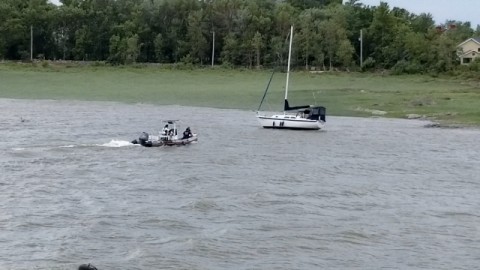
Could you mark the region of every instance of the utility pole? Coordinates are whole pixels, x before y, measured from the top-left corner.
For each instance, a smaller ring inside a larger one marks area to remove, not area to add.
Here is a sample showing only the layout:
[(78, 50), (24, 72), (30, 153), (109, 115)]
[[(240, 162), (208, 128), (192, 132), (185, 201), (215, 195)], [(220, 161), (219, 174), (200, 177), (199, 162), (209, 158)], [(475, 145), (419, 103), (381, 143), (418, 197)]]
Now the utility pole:
[(211, 64), (213, 68), (214, 66), (214, 60), (215, 44), (215, 31), (212, 32), (213, 37), (212, 46), (212, 62)]
[(30, 33), (30, 59), (32, 63), (33, 61), (33, 25), (31, 25), (30, 30), (31, 30)]
[(361, 28), (360, 33), (360, 39), (359, 37), (360, 43), (360, 68), (364, 67), (363, 66), (363, 31)]

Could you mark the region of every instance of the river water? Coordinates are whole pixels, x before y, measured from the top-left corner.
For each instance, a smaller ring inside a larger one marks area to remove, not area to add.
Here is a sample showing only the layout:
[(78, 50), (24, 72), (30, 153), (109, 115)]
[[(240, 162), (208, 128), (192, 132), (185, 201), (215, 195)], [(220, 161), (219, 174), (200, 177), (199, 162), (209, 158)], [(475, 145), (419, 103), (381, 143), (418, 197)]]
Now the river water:
[[(475, 129), (443, 129), (425, 128), (422, 121), (366, 118), (328, 117), (326, 132), (268, 130), (260, 128), (253, 112), (202, 108), (97, 102), (13, 100), (0, 98), (0, 169), (0, 269), (76, 269), (80, 264), (91, 263), (99, 269), (200, 269), (204, 270), (243, 269), (477, 269), (480, 262), (480, 131)], [(200, 135), (198, 143), (181, 147), (147, 148), (127, 143), (144, 131), (158, 131), (165, 119), (180, 119), (182, 128), (189, 126)]]

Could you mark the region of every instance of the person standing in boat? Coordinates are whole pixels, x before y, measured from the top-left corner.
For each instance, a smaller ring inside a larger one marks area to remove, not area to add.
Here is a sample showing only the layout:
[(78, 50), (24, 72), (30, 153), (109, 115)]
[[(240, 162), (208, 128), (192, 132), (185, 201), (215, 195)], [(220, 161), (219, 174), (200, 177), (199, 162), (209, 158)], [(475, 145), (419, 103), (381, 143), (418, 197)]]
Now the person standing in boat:
[(183, 138), (181, 139), (187, 139), (193, 136), (191, 132), (190, 127), (187, 127), (185, 131), (183, 133)]
[(160, 140), (167, 140), (168, 138), (168, 133), (169, 129), (168, 128), (168, 124), (166, 124), (159, 133), (159, 136)]
[(167, 123), (162, 130), (162, 135), (167, 135), (169, 130), (168, 125)]

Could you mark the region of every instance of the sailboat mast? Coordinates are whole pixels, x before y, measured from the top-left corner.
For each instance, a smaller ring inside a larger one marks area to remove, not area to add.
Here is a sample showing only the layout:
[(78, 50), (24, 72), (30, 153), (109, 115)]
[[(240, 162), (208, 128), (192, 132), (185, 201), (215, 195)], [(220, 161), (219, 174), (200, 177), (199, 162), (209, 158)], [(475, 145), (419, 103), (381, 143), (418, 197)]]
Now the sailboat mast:
[(288, 58), (287, 71), (286, 83), (285, 92), (285, 101), (287, 100), (288, 96), (289, 78), (290, 71), (291, 55), (292, 46), (293, 34), (293, 26), (292, 24), (290, 33), (289, 50)]

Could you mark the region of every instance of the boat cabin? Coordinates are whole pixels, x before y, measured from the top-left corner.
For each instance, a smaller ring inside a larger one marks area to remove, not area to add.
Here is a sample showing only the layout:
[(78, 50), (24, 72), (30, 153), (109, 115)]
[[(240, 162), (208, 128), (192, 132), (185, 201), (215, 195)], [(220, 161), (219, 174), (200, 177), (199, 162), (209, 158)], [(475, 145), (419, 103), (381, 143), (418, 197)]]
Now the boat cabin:
[(298, 110), (297, 116), (302, 116), (300, 117), (305, 118), (311, 120), (320, 120), (326, 122), (326, 108), (322, 106), (316, 106), (318, 107), (314, 107), (302, 109)]

